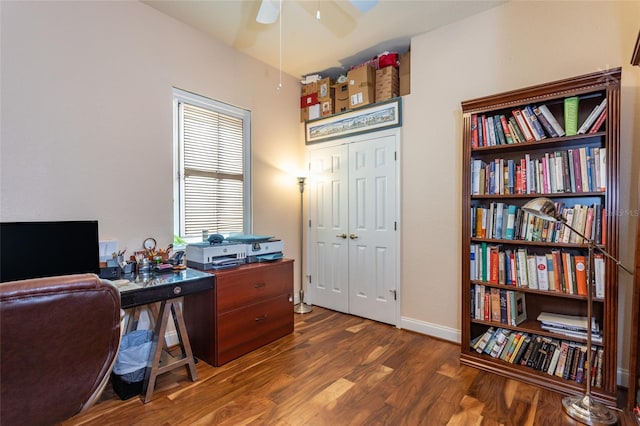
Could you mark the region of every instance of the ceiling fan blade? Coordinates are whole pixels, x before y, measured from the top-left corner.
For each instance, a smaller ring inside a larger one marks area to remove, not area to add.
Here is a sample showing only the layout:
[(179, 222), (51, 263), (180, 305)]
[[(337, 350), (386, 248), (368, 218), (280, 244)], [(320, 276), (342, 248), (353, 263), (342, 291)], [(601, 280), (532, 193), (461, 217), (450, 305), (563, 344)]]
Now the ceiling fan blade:
[(365, 13), (372, 9), (378, 2), (378, 0), (350, 0), (350, 1), (360, 12)]
[(256, 22), (263, 24), (272, 24), (276, 22), (278, 18), (279, 14), (279, 7), (278, 0), (262, 0), (261, 4), (256, 17)]

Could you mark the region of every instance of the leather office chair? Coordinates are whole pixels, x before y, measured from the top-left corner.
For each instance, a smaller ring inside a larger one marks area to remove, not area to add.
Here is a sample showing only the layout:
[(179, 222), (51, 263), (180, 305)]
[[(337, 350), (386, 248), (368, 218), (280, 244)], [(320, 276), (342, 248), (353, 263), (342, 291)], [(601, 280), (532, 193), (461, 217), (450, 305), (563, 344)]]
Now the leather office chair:
[(121, 331), (120, 293), (112, 284), (92, 274), (79, 274), (64, 276), (0, 283), (0, 421), (3, 426), (53, 424), (67, 419), (91, 406), (99, 397), (107, 382), (120, 345)]

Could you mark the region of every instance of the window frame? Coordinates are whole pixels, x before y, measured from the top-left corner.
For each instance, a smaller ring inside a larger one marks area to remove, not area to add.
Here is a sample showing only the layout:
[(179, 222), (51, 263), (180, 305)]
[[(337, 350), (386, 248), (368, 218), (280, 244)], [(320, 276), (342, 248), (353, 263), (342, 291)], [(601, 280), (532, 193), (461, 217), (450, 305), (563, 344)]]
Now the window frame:
[(199, 237), (181, 235), (185, 223), (184, 219), (185, 203), (183, 187), (184, 171), (184, 161), (182, 145), (182, 126), (180, 122), (180, 104), (185, 103), (242, 120), (243, 134), (243, 233), (251, 233), (252, 228), (251, 177), (251, 111), (173, 87), (172, 91), (173, 131), (173, 212), (173, 223), (174, 235), (178, 236), (188, 242), (200, 241)]

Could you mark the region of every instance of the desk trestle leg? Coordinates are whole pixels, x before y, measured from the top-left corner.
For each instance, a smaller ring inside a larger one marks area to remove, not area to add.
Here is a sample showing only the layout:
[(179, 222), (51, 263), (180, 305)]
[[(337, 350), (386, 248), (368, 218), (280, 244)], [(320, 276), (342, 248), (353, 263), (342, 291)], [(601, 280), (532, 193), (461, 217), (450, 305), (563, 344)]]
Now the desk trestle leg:
[[(143, 402), (146, 403), (151, 400), (155, 385), (157, 376), (180, 367), (185, 366), (190, 379), (193, 381), (197, 380), (197, 375), (196, 368), (180, 304), (183, 297), (166, 300), (161, 302), (160, 310), (157, 317), (150, 358), (150, 363), (146, 369), (142, 395)], [(175, 324), (182, 356), (181, 358), (174, 358), (165, 352), (166, 358), (163, 356), (164, 340), (169, 319), (169, 314), (171, 314)]]

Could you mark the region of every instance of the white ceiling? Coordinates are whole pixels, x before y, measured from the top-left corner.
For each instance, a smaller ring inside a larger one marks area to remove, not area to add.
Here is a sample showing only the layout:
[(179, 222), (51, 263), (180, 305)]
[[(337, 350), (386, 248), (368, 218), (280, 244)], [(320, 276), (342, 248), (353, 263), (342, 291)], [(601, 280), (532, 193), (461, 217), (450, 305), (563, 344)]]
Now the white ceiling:
[[(262, 0), (146, 0), (145, 4), (209, 35), (242, 52), (297, 78), (309, 74), (320, 73), (324, 76), (334, 77), (347, 71), (349, 67), (363, 62), (386, 50), (402, 53), (408, 49), (411, 37), (478, 13), (501, 4), (505, 0), (454, 0), (442, 1), (420, 0), (381, 0), (368, 12), (362, 13), (348, 0), (283, 0), (281, 17), (273, 25), (258, 24), (255, 19)], [(319, 8), (321, 19), (316, 20), (316, 13)], [(280, 49), (280, 26), (282, 33), (282, 49)]]

